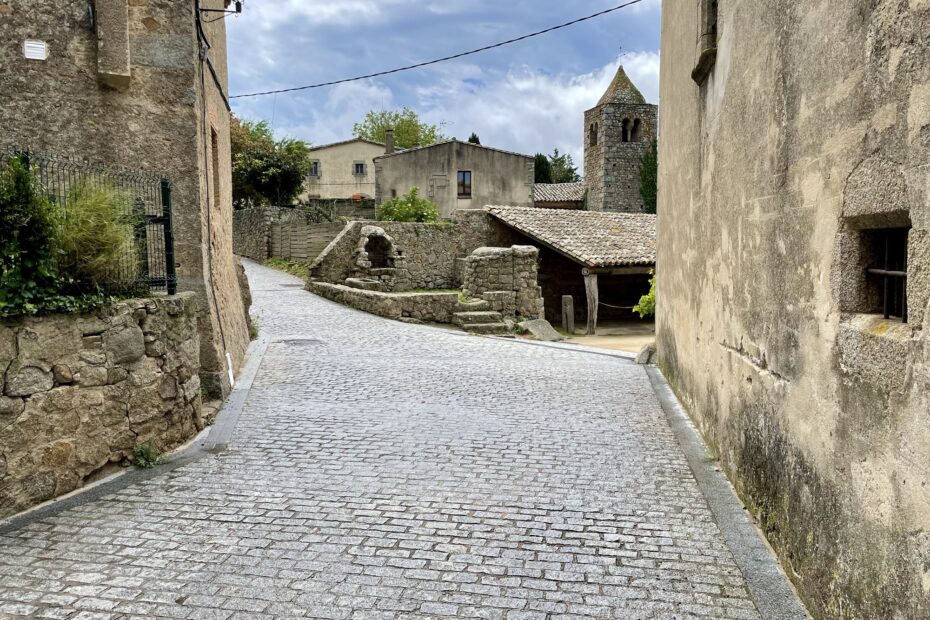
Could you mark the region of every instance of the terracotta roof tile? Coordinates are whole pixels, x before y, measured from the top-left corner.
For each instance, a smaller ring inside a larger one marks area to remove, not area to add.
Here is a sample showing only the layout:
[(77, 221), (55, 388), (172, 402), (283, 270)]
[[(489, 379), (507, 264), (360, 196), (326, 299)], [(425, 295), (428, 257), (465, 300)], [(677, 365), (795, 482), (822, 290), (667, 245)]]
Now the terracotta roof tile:
[(573, 183), (545, 184), (538, 183), (534, 185), (533, 192), (533, 197), (535, 202), (555, 202), (582, 201), (584, 197), (584, 182), (575, 182)]
[(487, 206), (491, 215), (506, 225), (590, 268), (654, 264), (656, 259), (656, 216), (650, 214), (598, 212), (573, 210), (496, 206)]

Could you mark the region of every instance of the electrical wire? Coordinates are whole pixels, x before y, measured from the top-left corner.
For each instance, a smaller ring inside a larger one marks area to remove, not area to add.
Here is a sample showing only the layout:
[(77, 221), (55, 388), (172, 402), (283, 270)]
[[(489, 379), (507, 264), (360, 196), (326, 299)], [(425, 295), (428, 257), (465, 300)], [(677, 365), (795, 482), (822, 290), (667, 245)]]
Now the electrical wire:
[(440, 63), (468, 56), (515, 43), (555, 31), (614, 12), (644, 1), (642, 0), (630, 0), (622, 4), (593, 14), (522, 36), (468, 51), (403, 67), (360, 76), (310, 85), (230, 96), (231, 99), (263, 96), (319, 88), (393, 74)]

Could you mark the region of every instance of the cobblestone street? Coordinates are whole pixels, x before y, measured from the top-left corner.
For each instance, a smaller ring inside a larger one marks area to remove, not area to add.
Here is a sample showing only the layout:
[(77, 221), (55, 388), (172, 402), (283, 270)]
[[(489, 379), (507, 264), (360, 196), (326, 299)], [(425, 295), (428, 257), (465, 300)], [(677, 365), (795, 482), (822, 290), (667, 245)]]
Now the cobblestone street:
[(760, 614), (643, 368), (621, 359), (394, 322), (340, 307), (303, 291), (298, 279), (251, 263), (248, 267), (261, 335), (269, 344), (228, 447), (88, 502), (43, 517), (0, 536), (0, 616), (92, 620), (127, 618), (477, 618), (500, 619), (571, 618), (760, 618)]

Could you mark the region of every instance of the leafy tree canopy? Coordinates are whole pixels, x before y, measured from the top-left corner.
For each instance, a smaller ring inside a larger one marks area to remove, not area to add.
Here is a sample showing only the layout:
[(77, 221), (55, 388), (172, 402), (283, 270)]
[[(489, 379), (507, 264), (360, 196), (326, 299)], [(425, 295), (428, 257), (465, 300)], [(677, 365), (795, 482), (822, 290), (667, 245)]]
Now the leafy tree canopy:
[(657, 212), (657, 170), (658, 166), (657, 143), (654, 139), (650, 148), (644, 154), (641, 160), (640, 177), (640, 191), (644, 204), (644, 212), (654, 214)]
[(286, 138), (276, 141), (267, 121), (255, 121), (233, 117), (230, 130), (231, 134), (233, 185), (233, 199), (236, 209), (265, 204), (284, 205), (292, 204), (300, 194), (311, 167), (309, 145), (303, 140)]
[(552, 170), (549, 160), (545, 154), (541, 153), (537, 153), (534, 158), (535, 168), (535, 183), (552, 183)]
[(481, 144), (479, 136), (474, 132), (472, 132), (468, 139), (468, 142), (474, 144), (480, 145)]
[(580, 181), (581, 178), (570, 154), (565, 153), (560, 154), (557, 147), (548, 158), (551, 170), (552, 183), (567, 183)]
[(353, 132), (356, 137), (382, 143), (385, 142), (385, 131), (393, 128), (395, 147), (403, 149), (411, 148), (433, 144), (443, 139), (437, 126), (421, 122), (417, 113), (406, 107), (398, 111), (369, 111), (363, 121), (354, 125)]

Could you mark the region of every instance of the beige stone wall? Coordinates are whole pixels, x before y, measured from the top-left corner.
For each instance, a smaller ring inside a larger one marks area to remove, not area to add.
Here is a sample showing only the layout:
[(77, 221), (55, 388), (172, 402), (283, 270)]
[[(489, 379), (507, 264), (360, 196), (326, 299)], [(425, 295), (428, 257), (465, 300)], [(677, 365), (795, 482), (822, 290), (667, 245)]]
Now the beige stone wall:
[[(438, 206), (442, 218), (451, 218), (456, 210), (479, 209), (487, 205), (533, 206), (534, 162), (532, 157), (486, 148), (462, 142), (449, 142), (432, 147), (416, 149), (377, 159), (376, 200), (380, 204), (396, 195), (401, 196), (415, 186), (419, 187), (421, 196), (430, 200)], [(472, 197), (467, 199), (457, 197), (457, 172), (466, 170), (472, 171)]]
[[(128, 20), (130, 80), (125, 84), (98, 73), (98, 30), (106, 37), (109, 21), (92, 24), (87, 3), (58, 2), (53, 0), (0, 0), (0, 108), (3, 130), (0, 143), (69, 155), (95, 162), (166, 174), (173, 182), (174, 222), (179, 289), (195, 291), (202, 295), (202, 357), (205, 381), (215, 393), (228, 388), (226, 352), (230, 353), (234, 368), (241, 363), (248, 340), (231, 251), (231, 184), (227, 109), (211, 71), (204, 65), (203, 85), (193, 2), (121, 1)], [(205, 25), (205, 33), (212, 45), (209, 56), (223, 90), (226, 86), (225, 21)], [(43, 39), (49, 46), (49, 58), (44, 61), (25, 60), (21, 51), (24, 39)], [(219, 182), (214, 182), (211, 127), (217, 131)], [(222, 8), (225, 0), (204, 0), (203, 7)], [(120, 0), (106, 0), (106, 9), (119, 8)], [(108, 76), (119, 74), (107, 65)]]
[(0, 380), (0, 519), (77, 488), (109, 465), (124, 463), (132, 457), (133, 449), (147, 443), (160, 452), (181, 445), (202, 428), (199, 370), (199, 336), (196, 329), (197, 296), (191, 292), (176, 296), (126, 301), (93, 314), (44, 316), (0, 322), (0, 365), (5, 371)]
[[(384, 154), (385, 147), (363, 141), (353, 141), (320, 148), (314, 148), (311, 152), (311, 158), (320, 161), (320, 176), (308, 178), (300, 201), (304, 202), (311, 197), (327, 199), (341, 199), (350, 198), (356, 194), (363, 194), (369, 197), (375, 197), (375, 171), (374, 158)], [(361, 176), (354, 175), (354, 164), (357, 160), (366, 163), (366, 174)]]
[[(657, 341), (660, 365), (781, 558), (807, 604), (817, 618), (920, 618), (930, 616), (930, 349), (927, 324), (930, 277), (930, 91), (930, 4), (924, 0), (812, 0), (808, 2), (725, 0), (720, 3), (720, 35), (716, 63), (703, 87), (690, 79), (698, 57), (698, 2), (663, 3), (658, 227), (659, 231)], [(873, 227), (910, 222), (908, 326), (866, 314), (856, 294), (867, 277), (855, 246)]]

